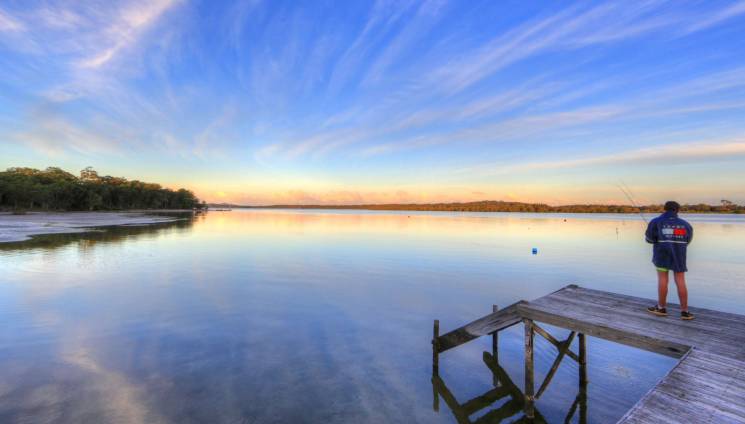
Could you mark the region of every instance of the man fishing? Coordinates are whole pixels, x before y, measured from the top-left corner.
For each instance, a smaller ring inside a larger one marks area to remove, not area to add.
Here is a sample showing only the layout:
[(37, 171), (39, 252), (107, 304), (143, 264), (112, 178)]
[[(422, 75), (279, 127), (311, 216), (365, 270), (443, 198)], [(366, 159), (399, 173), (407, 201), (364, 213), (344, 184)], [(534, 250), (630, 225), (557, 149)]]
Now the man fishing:
[(669, 278), (669, 270), (673, 272), (681, 307), (681, 320), (691, 320), (695, 318), (688, 310), (688, 296), (685, 278), (687, 245), (691, 242), (693, 235), (693, 228), (688, 222), (678, 217), (680, 206), (677, 202), (669, 201), (664, 204), (664, 213), (649, 222), (645, 236), (647, 242), (653, 244), (653, 257), (652, 261), (657, 270), (658, 282), (658, 304), (647, 309), (651, 313), (660, 316), (667, 316), (666, 302)]

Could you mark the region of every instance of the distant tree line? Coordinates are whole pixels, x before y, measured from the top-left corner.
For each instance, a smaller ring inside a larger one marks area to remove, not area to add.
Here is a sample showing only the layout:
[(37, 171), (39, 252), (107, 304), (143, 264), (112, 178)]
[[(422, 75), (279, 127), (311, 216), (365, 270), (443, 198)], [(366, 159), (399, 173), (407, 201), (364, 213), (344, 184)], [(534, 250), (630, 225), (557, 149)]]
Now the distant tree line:
[(91, 167), (82, 170), (79, 177), (56, 167), (50, 167), (44, 170), (29, 168), (10, 168), (0, 174), (0, 209), (24, 210), (29, 209), (76, 211), (144, 209), (185, 209), (200, 208), (204, 206), (191, 191), (184, 189), (172, 190), (156, 184), (108, 176), (101, 176)]
[[(647, 213), (661, 213), (664, 205), (645, 205), (638, 207), (627, 205), (609, 205), (581, 204), (554, 206), (541, 203), (530, 203), (495, 201), (478, 201), (476, 202), (454, 203), (406, 204), (337, 205), (279, 205), (265, 206), (264, 208), (326, 209), (392, 210), (425, 211), (476, 212), (521, 212), (544, 213), (636, 213), (640, 212)], [(720, 205), (694, 204), (681, 205), (681, 213), (745, 213), (745, 207), (723, 199)]]

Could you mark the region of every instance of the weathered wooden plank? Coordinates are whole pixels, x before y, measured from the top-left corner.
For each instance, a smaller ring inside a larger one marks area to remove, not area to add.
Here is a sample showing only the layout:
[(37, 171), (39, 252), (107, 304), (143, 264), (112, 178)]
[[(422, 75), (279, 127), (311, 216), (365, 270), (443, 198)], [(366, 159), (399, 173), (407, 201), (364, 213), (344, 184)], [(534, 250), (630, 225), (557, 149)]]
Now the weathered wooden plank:
[(652, 422), (648, 419), (651, 417), (651, 405), (657, 402), (655, 399), (655, 392), (660, 383), (675, 370), (688, 355), (690, 355), (690, 350), (677, 365), (670, 370), (662, 380), (645, 394), (640, 401), (635, 404), (616, 424), (629, 424), (645, 423)]
[(440, 336), (436, 339), (438, 352), (442, 352), (460, 345), (476, 338), (507, 328), (520, 322), (521, 320), (517, 313), (517, 305), (523, 302), (519, 302), (510, 306), (476, 320), (464, 326)]
[(693, 321), (683, 322), (675, 317), (668, 317), (662, 318), (654, 316), (641, 309), (630, 311), (617, 307), (613, 308), (602, 305), (589, 304), (579, 297), (573, 298), (557, 297), (544, 298), (528, 303), (531, 307), (549, 310), (590, 323), (605, 324), (631, 332), (636, 332), (652, 337), (669, 340), (679, 344), (694, 345), (701, 347), (705, 347), (745, 359), (745, 333), (734, 331), (726, 331), (728, 327), (713, 323), (697, 323), (698, 318)]
[(727, 331), (727, 327), (716, 323), (700, 324), (695, 324), (698, 319), (684, 322), (674, 317), (668, 317), (662, 318), (652, 315), (641, 309), (630, 311), (620, 307), (610, 307), (606, 305), (597, 305), (582, 299), (578, 292), (575, 297), (558, 296), (558, 293), (524, 304), (529, 307), (539, 309), (582, 321), (587, 324), (593, 324), (610, 327), (632, 333), (642, 334), (648, 337), (664, 340), (681, 345), (696, 346), (708, 350), (717, 351), (741, 359), (745, 359), (745, 332)]
[[(708, 329), (702, 329), (691, 326), (684, 328), (678, 328), (683, 325), (680, 320), (671, 322), (670, 318), (660, 318), (642, 311), (643, 315), (589, 306), (575, 300), (564, 300), (560, 301), (554, 301), (550, 304), (530, 304), (531, 308), (536, 308), (557, 313), (564, 316), (581, 320), (586, 323), (610, 326), (629, 332), (643, 334), (651, 337), (669, 340), (681, 344), (719, 346), (723, 349), (731, 350), (733, 354), (745, 352), (738, 344), (745, 341), (738, 335), (726, 333), (722, 334), (721, 327), (713, 326)], [(566, 311), (571, 308), (576, 310)]]
[[(699, 308), (690, 308), (697, 318), (693, 321), (681, 321), (677, 315), (677, 305), (668, 304), (671, 316), (661, 318), (648, 314), (645, 310), (654, 300), (582, 288), (575, 286), (569, 286), (531, 302), (521, 302), (480, 319), (438, 338), (443, 344), (439, 351), (443, 351), (483, 335), (490, 334), (523, 320), (525, 324), (525, 393), (520, 397), (528, 420), (533, 404), (533, 334), (537, 332), (559, 348), (561, 343), (532, 322), (541, 322), (580, 333), (580, 350), (577, 358), (580, 365), (580, 387), (587, 387), (585, 334), (681, 359), (675, 367), (621, 419), (620, 423), (745, 423), (745, 316)], [(489, 366), (492, 356), (484, 352), (484, 361)], [(506, 390), (520, 392), (513, 382)], [(545, 389), (545, 382), (538, 392), (539, 396)]]
[(580, 292), (570, 296), (566, 293), (561, 293), (551, 297), (530, 303), (550, 307), (554, 302), (571, 303), (592, 309), (605, 311), (605, 313), (612, 312), (613, 316), (632, 317), (647, 321), (652, 321), (664, 327), (674, 336), (689, 337), (707, 333), (717, 333), (717, 329), (726, 328), (733, 331), (721, 334), (721, 336), (739, 340), (745, 340), (745, 319), (741, 319), (742, 323), (729, 318), (725, 321), (713, 316), (701, 315), (691, 307), (691, 312), (696, 315), (696, 319), (681, 324), (677, 311), (670, 309), (668, 317), (659, 317), (649, 314), (646, 310), (647, 305), (631, 306), (616, 300), (604, 300), (600, 302), (592, 301), (586, 298)]
[[(693, 349), (650, 391), (618, 422), (623, 424), (660, 422), (683, 423), (745, 423), (745, 391), (739, 386), (745, 373), (745, 362)], [(708, 363), (711, 359), (716, 363), (730, 363), (735, 372), (726, 372), (726, 368), (719, 367), (715, 370), (702, 369), (701, 365)]]
[[(740, 317), (739, 321), (729, 318), (725, 322), (717, 317), (696, 315), (697, 319), (692, 321), (682, 323), (677, 318), (676, 311), (670, 311), (669, 317), (659, 317), (649, 314), (645, 308), (654, 301), (649, 300), (636, 306), (630, 305), (621, 300), (612, 298), (592, 299), (583, 291), (575, 290), (569, 292), (561, 291), (549, 296), (538, 299), (529, 304), (547, 307), (559, 306), (571, 303), (579, 307), (602, 311), (607, 316), (610, 311), (613, 317), (618, 316), (636, 318), (651, 322), (655, 322), (665, 327), (669, 331), (684, 332), (690, 334), (695, 334), (697, 330), (715, 331), (723, 327), (735, 329), (745, 329), (745, 317)], [(723, 336), (732, 335), (739, 339), (745, 339), (743, 335), (736, 333), (728, 333)], [(571, 312), (579, 312), (583, 310), (579, 308)], [(690, 308), (693, 313), (694, 308)]]
[(623, 424), (636, 423), (676, 423), (687, 424), (691, 423), (734, 424), (740, 424), (745, 423), (745, 418), (719, 409), (714, 405), (698, 402), (693, 402), (673, 396), (663, 392), (655, 391), (645, 401), (644, 408), (635, 411), (633, 415), (619, 422)]
[[(723, 374), (689, 366), (686, 360), (672, 373), (658, 385), (657, 391), (688, 402), (703, 408), (710, 408), (719, 413), (738, 417), (745, 421), (745, 390), (740, 383), (740, 371), (730, 374)], [(739, 363), (739, 370), (745, 369), (745, 363)], [(694, 352), (689, 358), (696, 356)]]
[[(643, 408), (636, 410), (635, 414), (618, 422), (618, 424), (644, 423), (645, 424), (659, 423), (672, 424), (692, 424), (690, 423), (703, 424), (712, 423), (711, 419), (714, 411), (696, 406), (692, 404), (659, 392), (653, 392), (646, 400)], [(727, 423), (732, 423), (732, 421), (723, 421)]]
[(688, 350), (689, 346), (647, 336), (636, 331), (630, 331), (612, 327), (609, 323), (599, 324), (587, 322), (580, 319), (568, 317), (552, 311), (547, 311), (533, 307), (533, 305), (519, 305), (519, 314), (525, 318), (546, 323), (578, 332), (646, 350), (672, 357), (679, 358)]
[[(637, 297), (615, 293), (608, 292), (574, 286), (569, 286), (536, 300), (537, 301), (546, 298), (580, 298), (589, 302), (607, 306), (616, 305), (643, 311), (649, 306), (655, 304), (656, 300)], [(736, 314), (702, 308), (690, 307), (690, 311), (695, 314), (697, 319), (691, 322), (685, 323), (689, 325), (705, 321), (715, 321), (721, 323), (727, 323), (727, 327), (745, 329), (745, 316)], [(677, 313), (680, 309), (680, 305), (673, 303), (668, 303), (667, 308)]]

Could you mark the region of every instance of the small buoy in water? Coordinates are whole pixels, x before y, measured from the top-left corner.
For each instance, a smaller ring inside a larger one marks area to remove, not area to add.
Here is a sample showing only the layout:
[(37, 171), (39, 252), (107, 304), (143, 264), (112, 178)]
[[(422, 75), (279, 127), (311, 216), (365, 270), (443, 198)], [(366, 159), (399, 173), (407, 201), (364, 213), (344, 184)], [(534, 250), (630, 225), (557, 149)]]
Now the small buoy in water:
[(532, 254), (535, 255), (538, 253), (538, 249), (534, 247), (533, 249), (532, 247)]

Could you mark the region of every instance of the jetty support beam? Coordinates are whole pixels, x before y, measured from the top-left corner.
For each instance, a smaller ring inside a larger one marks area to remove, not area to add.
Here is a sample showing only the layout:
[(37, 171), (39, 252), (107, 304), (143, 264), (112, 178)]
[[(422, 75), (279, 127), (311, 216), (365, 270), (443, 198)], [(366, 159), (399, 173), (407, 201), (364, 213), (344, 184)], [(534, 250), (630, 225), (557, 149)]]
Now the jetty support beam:
[(580, 412), (579, 423), (587, 423), (587, 387), (588, 385), (587, 368), (586, 335), (580, 332), (579, 336), (579, 398), (580, 400), (579, 404)]
[(524, 393), (525, 397), (524, 410), (525, 415), (528, 420), (532, 420), (535, 418), (534, 395), (534, 331), (533, 322), (528, 319), (524, 319), (525, 333), (525, 384)]
[[(540, 397), (547, 388), (559, 367), (562, 361), (566, 355), (580, 362), (576, 355), (570, 350), (569, 351), (572, 342), (575, 337), (576, 333), (572, 331), (566, 340), (562, 342), (557, 341), (546, 332), (534, 323), (533, 326), (535, 331), (547, 338), (557, 348), (558, 352), (557, 356), (549, 371), (539, 389), (536, 395), (536, 399)], [(545, 336), (552, 337), (549, 339)]]
[[(498, 332), (499, 334), (498, 330), (492, 333), (492, 356), (495, 362), (499, 364)], [(493, 379), (493, 384), (495, 387), (499, 386), (499, 382), (498, 378), (496, 374), (492, 373)], [(494, 313), (498, 312), (498, 306), (493, 304), (492, 311)]]
[(433, 363), (432, 374), (436, 376), (439, 374), (439, 354), (440, 350), (439, 345), (439, 320), (434, 320), (432, 345), (433, 351)]
[[(492, 334), (492, 355), (497, 363), (499, 362), (498, 347), (498, 332), (500, 331), (494, 331)], [(492, 310), (493, 314), (498, 312), (498, 308), (497, 304), (492, 306)]]
[(479, 337), (489, 335), (521, 322), (522, 318), (518, 313), (518, 306), (525, 302), (521, 301), (476, 320), (459, 328), (449, 332), (437, 338), (437, 344), (438, 354), (463, 344)]

